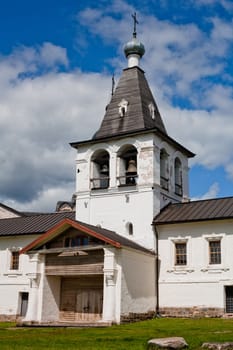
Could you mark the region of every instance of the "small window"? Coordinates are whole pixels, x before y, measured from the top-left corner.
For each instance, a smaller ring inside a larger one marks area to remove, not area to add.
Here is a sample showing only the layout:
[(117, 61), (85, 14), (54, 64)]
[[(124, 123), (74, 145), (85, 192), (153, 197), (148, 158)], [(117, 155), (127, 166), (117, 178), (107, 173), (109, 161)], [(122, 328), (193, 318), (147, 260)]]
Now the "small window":
[(221, 264), (221, 241), (219, 240), (215, 240), (217, 241), (209, 241), (209, 263), (212, 264)]
[(128, 235), (133, 235), (133, 224), (130, 222), (129, 221), (126, 225), (126, 230)]
[(77, 236), (69, 237), (65, 238), (64, 245), (67, 248), (82, 246), (88, 245), (89, 244), (89, 240), (88, 236), (78, 235)]
[(187, 245), (184, 241), (184, 243), (175, 243), (175, 265), (186, 265), (187, 263)]
[(11, 256), (10, 269), (13, 270), (18, 270), (19, 268), (19, 252), (17, 251), (13, 251), (11, 252)]

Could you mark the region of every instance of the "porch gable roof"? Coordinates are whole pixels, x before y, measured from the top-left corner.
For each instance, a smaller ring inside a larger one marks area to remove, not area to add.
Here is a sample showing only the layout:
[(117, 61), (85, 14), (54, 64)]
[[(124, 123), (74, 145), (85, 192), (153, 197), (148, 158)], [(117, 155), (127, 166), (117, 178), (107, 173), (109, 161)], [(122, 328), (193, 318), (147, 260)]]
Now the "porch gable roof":
[(153, 252), (126, 238), (120, 235), (115, 232), (99, 227), (74, 220), (65, 217), (62, 221), (55, 225), (46, 232), (23, 248), (19, 253), (24, 254), (32, 250), (38, 249), (41, 246), (45, 244), (61, 234), (69, 228), (73, 228), (85, 233), (117, 248), (128, 247), (148, 253), (153, 254)]

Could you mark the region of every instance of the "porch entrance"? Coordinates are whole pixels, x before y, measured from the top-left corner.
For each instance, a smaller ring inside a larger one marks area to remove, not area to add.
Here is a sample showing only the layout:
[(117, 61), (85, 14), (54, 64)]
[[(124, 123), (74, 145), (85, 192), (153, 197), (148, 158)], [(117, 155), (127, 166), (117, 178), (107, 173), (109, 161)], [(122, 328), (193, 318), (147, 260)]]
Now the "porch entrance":
[(226, 308), (226, 313), (233, 313), (233, 286), (225, 286), (225, 292)]
[(67, 322), (93, 322), (101, 320), (102, 316), (103, 298), (103, 276), (97, 276), (92, 277), (91, 276), (83, 278), (63, 278), (61, 285), (61, 294), (60, 317), (60, 321)]

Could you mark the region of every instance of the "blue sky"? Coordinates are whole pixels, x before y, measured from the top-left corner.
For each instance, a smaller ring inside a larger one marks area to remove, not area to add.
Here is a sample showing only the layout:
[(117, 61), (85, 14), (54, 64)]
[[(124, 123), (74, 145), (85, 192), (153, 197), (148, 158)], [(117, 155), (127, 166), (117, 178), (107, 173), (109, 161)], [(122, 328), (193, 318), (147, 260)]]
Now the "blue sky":
[(139, 22), (138, 37), (145, 44), (146, 52), (141, 62), (170, 136), (198, 155), (190, 162), (190, 196), (195, 199), (212, 197), (233, 196), (233, 46), (233, 4), (231, 0), (186, 0), (97, 1), (51, 0), (36, 2), (25, 0), (12, 0), (1, 4), (0, 23), (0, 156), (1, 163), (0, 184), (0, 201), (15, 208), (25, 210), (54, 210), (57, 200), (69, 200), (75, 190), (74, 178), (75, 152), (69, 147), (69, 142), (90, 138), (98, 128), (111, 93), (111, 77), (114, 72), (117, 79), (127, 64), (122, 48), (132, 35), (132, 13), (136, 10)]

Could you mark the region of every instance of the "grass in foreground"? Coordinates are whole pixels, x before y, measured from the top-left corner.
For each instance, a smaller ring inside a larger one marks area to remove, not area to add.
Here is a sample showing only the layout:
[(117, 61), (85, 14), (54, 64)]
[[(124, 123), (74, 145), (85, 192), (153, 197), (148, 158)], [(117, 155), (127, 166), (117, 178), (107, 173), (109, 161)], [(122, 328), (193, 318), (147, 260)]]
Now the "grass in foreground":
[(56, 350), (63, 349), (68, 350), (72, 349), (93, 350), (145, 350), (147, 346), (147, 341), (152, 338), (176, 336), (183, 336), (189, 345), (189, 349), (199, 349), (202, 343), (208, 341), (218, 342), (229, 341), (233, 341), (233, 320), (211, 319), (171, 319), (162, 318), (153, 320), (105, 328), (15, 328), (15, 324), (0, 323), (0, 350), (27, 350), (47, 349)]

